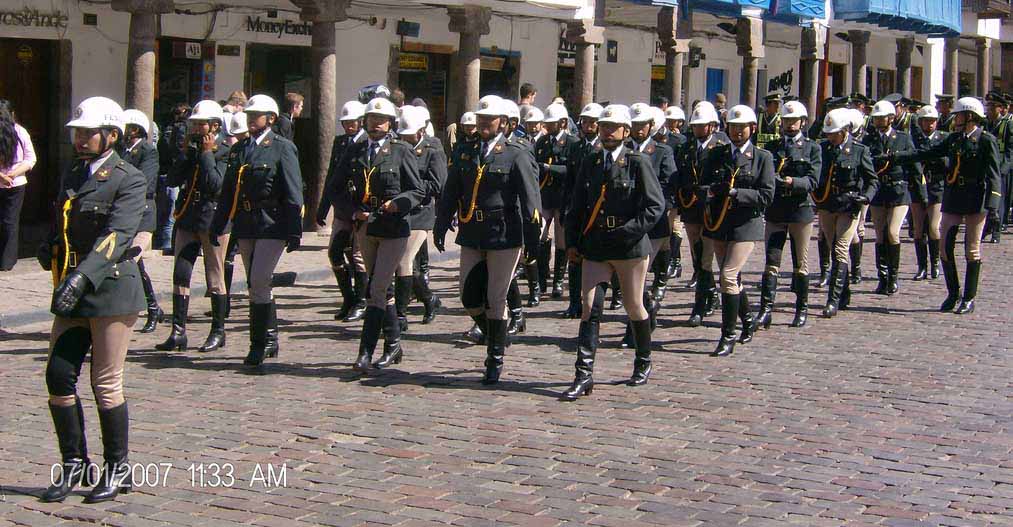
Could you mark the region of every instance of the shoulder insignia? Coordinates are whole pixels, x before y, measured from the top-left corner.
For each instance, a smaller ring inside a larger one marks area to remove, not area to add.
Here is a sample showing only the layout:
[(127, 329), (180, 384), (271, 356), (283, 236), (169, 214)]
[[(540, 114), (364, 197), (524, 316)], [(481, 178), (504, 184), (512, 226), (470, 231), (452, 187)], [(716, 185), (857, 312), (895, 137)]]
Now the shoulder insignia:
[(385, 147), (381, 149), (381, 153), (386, 154), (387, 154), (390, 152), (390, 148), (389, 146), (385, 146)]
[(619, 158), (616, 162), (616, 164), (620, 167), (621, 167), (625, 166), (627, 162), (626, 160), (628, 156), (630, 154), (627, 154), (627, 156), (623, 156)]
[(97, 181), (105, 181), (109, 179), (109, 170), (107, 169), (103, 169), (95, 173), (95, 177)]
[(423, 151), (423, 148), (419, 147), (420, 148), (416, 148), (416, 154), (418, 155), (422, 155)]
[(266, 138), (261, 142), (261, 146), (268, 146), (271, 144), (271, 140), (270, 138)]
[(494, 148), (495, 153), (499, 153), (503, 151), (503, 147), (502, 143), (498, 143)]

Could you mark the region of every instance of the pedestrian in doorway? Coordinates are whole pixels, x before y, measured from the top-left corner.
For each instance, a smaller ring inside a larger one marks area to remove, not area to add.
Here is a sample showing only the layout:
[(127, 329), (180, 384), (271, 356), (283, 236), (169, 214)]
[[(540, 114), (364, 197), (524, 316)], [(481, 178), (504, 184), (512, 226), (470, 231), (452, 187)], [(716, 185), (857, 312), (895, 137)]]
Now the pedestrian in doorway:
[(27, 173), (36, 165), (36, 158), (29, 132), (17, 122), (11, 103), (5, 99), (0, 99), (0, 271), (10, 271), (17, 262), (19, 237), (19, 217), (24, 199), (27, 182)]

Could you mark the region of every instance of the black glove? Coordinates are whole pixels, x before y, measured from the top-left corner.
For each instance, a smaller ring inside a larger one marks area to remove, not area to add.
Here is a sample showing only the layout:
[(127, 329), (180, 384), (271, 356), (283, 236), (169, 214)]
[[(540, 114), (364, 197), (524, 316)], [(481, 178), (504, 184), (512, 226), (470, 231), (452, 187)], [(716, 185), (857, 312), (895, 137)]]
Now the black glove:
[(713, 195), (718, 197), (727, 195), (730, 190), (730, 185), (728, 181), (722, 181), (714, 185), (711, 185), (710, 189)]
[(845, 195), (842, 196), (856, 204), (861, 205), (869, 204), (869, 200), (866, 196), (854, 191), (843, 194)]
[(52, 252), (51, 247), (47, 244), (40, 244), (37, 250), (37, 258), (42, 268), (47, 271), (50, 271), (52, 267)]
[(53, 294), (51, 307), (51, 311), (58, 316), (65, 317), (69, 317), (80, 300), (92, 287), (90, 282), (83, 274), (76, 270), (72, 270), (57, 287)]
[(297, 236), (290, 236), (286, 241), (286, 252), (290, 253), (300, 248), (301, 242), (301, 238)]
[(445, 244), (446, 230), (435, 230), (433, 233), (433, 244), (436, 249), (440, 252), (445, 252)]
[(317, 212), (315, 220), (318, 226), (325, 227), (326, 223), (327, 211), (320, 209)]

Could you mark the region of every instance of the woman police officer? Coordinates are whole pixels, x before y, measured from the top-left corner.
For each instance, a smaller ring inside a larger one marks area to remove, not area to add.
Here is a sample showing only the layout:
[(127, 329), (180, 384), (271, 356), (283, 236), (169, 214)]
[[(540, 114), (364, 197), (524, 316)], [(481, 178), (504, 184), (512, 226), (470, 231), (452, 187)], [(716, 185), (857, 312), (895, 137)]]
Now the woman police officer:
[(60, 211), (54, 229), (38, 253), (41, 265), (53, 273), (55, 287), (51, 310), (56, 315), (52, 328), (46, 374), (50, 408), (62, 457), (62, 476), (40, 496), (43, 502), (62, 501), (77, 485), (86, 482), (90, 464), (86, 448), (83, 411), (75, 388), (86, 354), (91, 349), (91, 382), (97, 406), (102, 433), (104, 465), (101, 476), (84, 502), (92, 503), (110, 500), (131, 488), (128, 460), (128, 413), (123, 391), (124, 364), (131, 337), (131, 329), (145, 303), (138, 267), (133, 258), (140, 252), (132, 245), (145, 208), (147, 183), (143, 174), (119, 157), (113, 149), (124, 129), (121, 107), (105, 97), (92, 97), (81, 102), (67, 126), (73, 130), (73, 144), (78, 160), (61, 179), (57, 202)]
[(225, 345), (225, 319), (229, 301), (226, 295), (224, 268), (227, 234), (210, 234), (209, 230), (218, 204), (223, 178), (228, 167), (229, 149), (220, 136), (224, 111), (215, 101), (206, 100), (198, 103), (188, 118), (190, 133), (187, 145), (168, 173), (168, 185), (180, 187), (173, 217), (175, 221), (172, 330), (168, 338), (155, 348), (163, 351), (187, 349), (186, 325), (190, 294), (190, 283), (194, 265), (199, 254), (203, 250), (205, 271), (211, 297), (212, 317), (211, 331), (199, 351), (208, 353)]
[[(939, 265), (941, 233), (940, 229), (945, 180), (948, 173), (949, 163), (947, 158), (925, 160), (922, 165), (926, 188), (926, 201), (912, 201), (911, 213), (914, 224), (913, 235), (918, 268), (914, 281), (939, 278)], [(949, 132), (938, 130), (939, 112), (932, 106), (926, 105), (916, 111), (916, 122), (922, 133), (913, 134), (914, 147), (919, 150), (928, 149), (945, 140)]]
[(462, 304), (485, 336), (487, 355), (482, 383), (488, 385), (498, 383), (501, 374), (507, 338), (507, 292), (524, 245), (529, 260), (538, 254), (541, 230), (540, 195), (538, 187), (538, 168), (531, 149), (525, 142), (507, 141), (503, 134), (507, 117), (506, 108), (498, 98), (488, 97), (482, 100), (476, 113), (478, 118), (478, 137), (476, 141), (458, 143), (452, 153), (446, 186), (437, 206), (437, 216), (434, 232), (434, 246), (441, 252), (445, 250), (445, 236), (456, 213), (459, 225), (456, 240), (461, 247), (459, 284)]
[(615, 273), (624, 292), (624, 305), (631, 321), (636, 348), (633, 373), (627, 385), (638, 386), (647, 383), (651, 370), (651, 321), (643, 303), (644, 289), (651, 249), (648, 233), (662, 218), (665, 208), (665, 201), (649, 157), (624, 146), (632, 126), (629, 107), (609, 104), (602, 112), (598, 123), (601, 146), (582, 160), (573, 190), (570, 213), (566, 216), (566, 239), (568, 260), (576, 262), (580, 257), (582, 263), (581, 286), (583, 309), (577, 341), (576, 373), (573, 383), (559, 398), (571, 401), (591, 393), (593, 386), (593, 368), (598, 343), (599, 317), (593, 308), (596, 295), (602, 294), (597, 284), (607, 281)]
[[(727, 116), (727, 131), (731, 144), (718, 147), (703, 166), (701, 172), (701, 200), (705, 202), (702, 232), (704, 243), (716, 258), (719, 268), (719, 286), (722, 297), (722, 335), (712, 356), (727, 356), (733, 352), (736, 341), (746, 343), (752, 340), (754, 322), (746, 293), (741, 284), (741, 272), (756, 242), (763, 239), (763, 213), (773, 199), (775, 188), (774, 168), (770, 152), (752, 145), (750, 139), (757, 126), (757, 117), (749, 106), (737, 105), (729, 109)], [(736, 317), (742, 321), (742, 335), (736, 335)]]
[(249, 137), (235, 144), (228, 155), (228, 167), (223, 184), (220, 203), (215, 212), (209, 234), (214, 245), (231, 223), (231, 235), (237, 238), (240, 254), (246, 269), (249, 286), (250, 318), (250, 348), (244, 363), (249, 366), (260, 366), (266, 357), (277, 357), (278, 341), (276, 307), (272, 293), (272, 275), (283, 251), (292, 252), (300, 246), (302, 229), (303, 185), (296, 145), (272, 132), (271, 126), (278, 116), (277, 102), (265, 95), (253, 95), (245, 108)]

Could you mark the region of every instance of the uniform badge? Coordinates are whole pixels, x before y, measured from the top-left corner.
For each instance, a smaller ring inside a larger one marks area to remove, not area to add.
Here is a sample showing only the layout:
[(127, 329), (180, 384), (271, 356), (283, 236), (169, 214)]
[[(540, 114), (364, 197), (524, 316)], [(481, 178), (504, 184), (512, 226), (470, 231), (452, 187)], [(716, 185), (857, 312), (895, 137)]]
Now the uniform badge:
[(267, 138), (262, 141), (262, 146), (268, 146), (271, 144), (271, 140), (268, 138)]
[(626, 164), (626, 156), (622, 156), (624, 157), (620, 157), (617, 161), (617, 165), (621, 167), (625, 166)]
[(502, 144), (498, 144), (494, 147), (494, 151), (497, 153), (499, 153), (503, 151), (503, 146)]
[(461, 159), (465, 161), (467, 161), (471, 159), (471, 157), (469, 154), (465, 153), (464, 153), (462, 154), (461, 155)]
[(390, 152), (389, 147), (385, 146), (381, 151), (381, 153), (386, 154)]
[(107, 169), (103, 169), (97, 172), (96, 171), (95, 177), (97, 181), (105, 181), (109, 179), (109, 172)]
[(422, 155), (423, 151), (423, 149), (421, 148), (417, 148), (416, 151), (417, 155)]
[(648, 146), (648, 147), (645, 151), (645, 153), (649, 154), (653, 154), (655, 151), (655, 149), (653, 145), (652, 146)]

